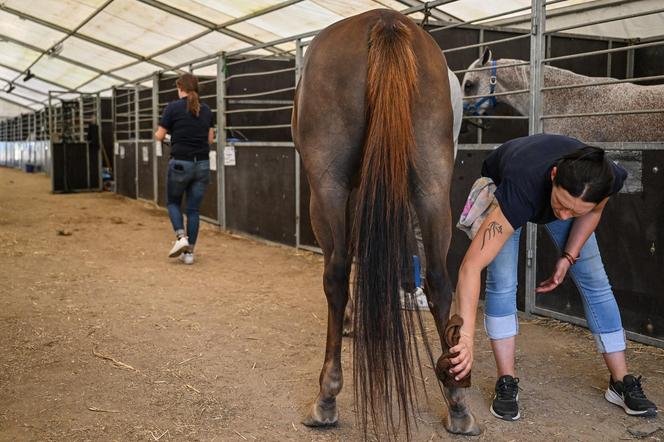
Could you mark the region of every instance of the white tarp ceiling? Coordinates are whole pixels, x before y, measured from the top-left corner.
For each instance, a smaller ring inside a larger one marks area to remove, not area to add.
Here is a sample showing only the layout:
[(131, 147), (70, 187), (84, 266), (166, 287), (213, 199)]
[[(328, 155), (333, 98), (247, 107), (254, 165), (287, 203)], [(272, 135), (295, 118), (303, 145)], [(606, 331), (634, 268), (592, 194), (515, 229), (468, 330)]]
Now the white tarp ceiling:
[[(49, 90), (92, 93), (139, 79), (159, 70), (167, 69), (222, 51), (233, 51), (320, 29), (343, 18), (372, 9), (384, 7), (401, 10), (424, 3), (419, 0), (80, 0), (0, 0), (0, 116), (14, 115), (42, 107), (47, 100)], [(625, 17), (638, 12), (650, 12), (645, 16), (572, 29), (567, 32), (616, 38), (645, 38), (660, 35), (664, 22), (663, 0), (549, 0), (547, 28), (552, 29), (610, 17)], [(477, 23), (514, 28), (530, 28), (529, 10), (496, 19), (477, 21), (482, 18), (530, 6), (532, 0), (458, 0), (446, 2), (432, 11), (432, 19), (455, 22), (473, 20)], [(254, 53), (293, 53), (294, 43), (283, 43), (258, 50)], [(28, 69), (36, 76), (27, 81), (22, 81)], [(424, 16), (417, 12), (410, 17), (420, 19)], [(15, 88), (9, 93), (11, 83)]]

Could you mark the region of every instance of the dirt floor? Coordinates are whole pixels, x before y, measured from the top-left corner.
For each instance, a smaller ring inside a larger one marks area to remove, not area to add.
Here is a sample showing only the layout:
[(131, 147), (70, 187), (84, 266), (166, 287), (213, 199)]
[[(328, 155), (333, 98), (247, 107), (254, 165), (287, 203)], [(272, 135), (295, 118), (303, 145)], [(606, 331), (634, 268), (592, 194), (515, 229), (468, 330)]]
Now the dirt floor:
[[(213, 226), (203, 225), (194, 267), (166, 258), (172, 236), (166, 212), (149, 204), (106, 193), (51, 195), (49, 178), (0, 167), (0, 440), (71, 441), (173, 441), (360, 441), (354, 418), (348, 339), (344, 346), (345, 387), (339, 398), (340, 422), (336, 428), (314, 431), (298, 423), (316, 393), (324, 346), (326, 307), (321, 285), (321, 256), (220, 233)], [(430, 368), (425, 368), (430, 401), (424, 403), (413, 440), (551, 441), (624, 440), (635, 438), (628, 430), (664, 427), (661, 417), (648, 420), (630, 417), (602, 398), (608, 375), (587, 331), (546, 319), (522, 320), (518, 357), (522, 419), (514, 424), (493, 419), (488, 410), (494, 382), (494, 366), (485, 334), (479, 329), (470, 401), (483, 429), (482, 436), (471, 438), (447, 435), (441, 420), (445, 409)], [(664, 403), (664, 351), (630, 342), (628, 355), (632, 371), (644, 375), (646, 392), (661, 407)], [(664, 429), (645, 437), (646, 441), (664, 439)]]

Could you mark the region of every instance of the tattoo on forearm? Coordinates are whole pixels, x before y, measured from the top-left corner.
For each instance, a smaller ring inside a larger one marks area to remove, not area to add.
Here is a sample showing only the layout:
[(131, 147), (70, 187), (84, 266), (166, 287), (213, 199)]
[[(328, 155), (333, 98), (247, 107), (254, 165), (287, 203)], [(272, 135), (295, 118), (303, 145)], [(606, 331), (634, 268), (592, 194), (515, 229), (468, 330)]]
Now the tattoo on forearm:
[(501, 225), (493, 220), (488, 226), (484, 232), (483, 236), (483, 240), (481, 250), (484, 248), (486, 242), (494, 237), (498, 234), (502, 234), (503, 229)]

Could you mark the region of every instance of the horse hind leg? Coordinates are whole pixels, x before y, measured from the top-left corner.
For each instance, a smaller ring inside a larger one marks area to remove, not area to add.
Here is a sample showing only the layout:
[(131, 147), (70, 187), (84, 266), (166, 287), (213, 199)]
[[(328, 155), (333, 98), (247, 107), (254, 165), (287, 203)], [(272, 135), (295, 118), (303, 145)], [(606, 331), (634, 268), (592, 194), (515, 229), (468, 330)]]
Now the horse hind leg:
[[(446, 259), (451, 237), (451, 222), (449, 202), (444, 201), (439, 192), (432, 195), (422, 194), (416, 195), (414, 199), (414, 205), (418, 218), (422, 235), (427, 263), (426, 270), (426, 294), (441, 342), (443, 353), (448, 351), (444, 335), (449, 318), (452, 299), (452, 291), (450, 279), (447, 272)], [(473, 435), (480, 435), (480, 428), (476, 419), (466, 404), (465, 395), (467, 389), (455, 387), (444, 387), (445, 398), (448, 406), (448, 414), (445, 420), (445, 426), (448, 432), (456, 434)]]
[(325, 358), (319, 378), (320, 391), (302, 422), (306, 426), (315, 427), (336, 425), (338, 418), (336, 399), (343, 386), (343, 377), (341, 365), (342, 332), (344, 311), (348, 300), (350, 260), (348, 256), (345, 225), (346, 207), (348, 192), (337, 187), (317, 196), (312, 192), (310, 207), (312, 224), (316, 237), (324, 252), (324, 270), (323, 283), (328, 305), (328, 319)]

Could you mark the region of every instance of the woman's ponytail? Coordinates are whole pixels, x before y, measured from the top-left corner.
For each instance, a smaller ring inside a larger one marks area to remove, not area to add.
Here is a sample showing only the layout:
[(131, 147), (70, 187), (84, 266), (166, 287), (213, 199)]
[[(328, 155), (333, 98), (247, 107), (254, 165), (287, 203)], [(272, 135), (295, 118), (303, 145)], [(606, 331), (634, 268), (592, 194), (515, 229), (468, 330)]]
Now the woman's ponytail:
[(176, 86), (181, 90), (187, 93), (187, 110), (196, 117), (198, 117), (200, 112), (200, 100), (198, 92), (198, 79), (193, 74), (185, 73), (180, 76), (176, 82)]
[(197, 92), (192, 91), (188, 93), (187, 100), (187, 110), (195, 116), (198, 117), (200, 112), (200, 102), (199, 97)]

